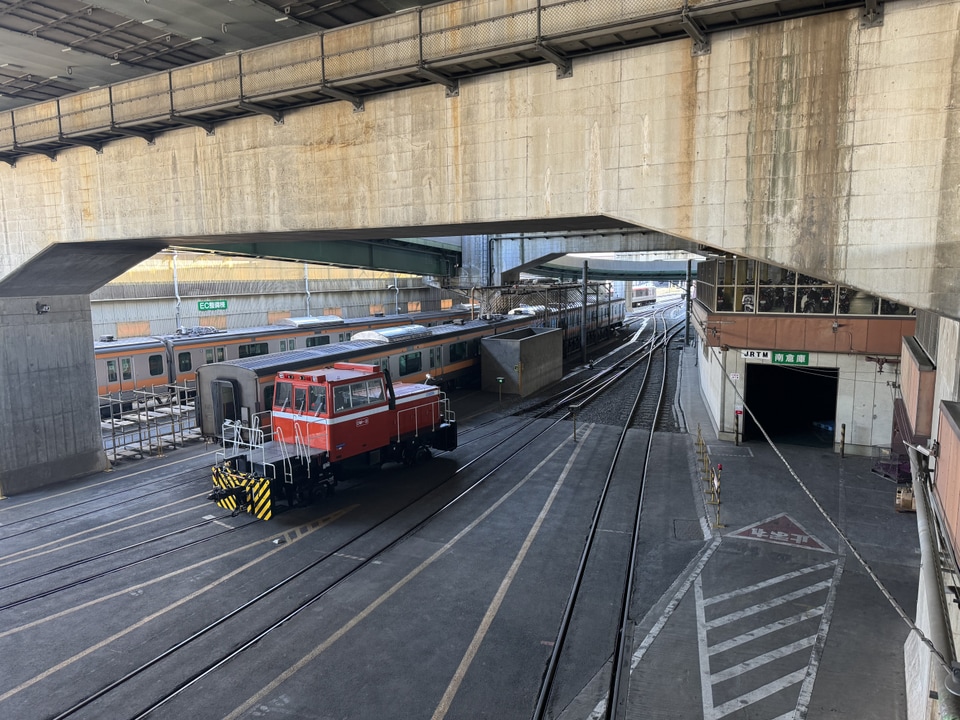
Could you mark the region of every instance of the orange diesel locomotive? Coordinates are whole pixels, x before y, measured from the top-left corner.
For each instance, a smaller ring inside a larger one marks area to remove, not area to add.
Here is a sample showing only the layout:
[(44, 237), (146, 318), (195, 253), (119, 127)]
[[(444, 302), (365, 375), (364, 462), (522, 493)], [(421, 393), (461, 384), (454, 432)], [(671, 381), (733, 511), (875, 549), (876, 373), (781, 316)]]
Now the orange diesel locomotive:
[(457, 425), (446, 396), (436, 386), (410, 383), (392, 383), (389, 372), (377, 366), (353, 363), (335, 363), (333, 367), (304, 373), (282, 372), (277, 375), (271, 418), (272, 440), (266, 441), (262, 428), (225, 423), (223, 450), (218, 453), (213, 472), (214, 491), (210, 497), (222, 507), (237, 512), (245, 509), (263, 520), (270, 519), (279, 501), (290, 507), (330, 494), (336, 484), (336, 470), (346, 461), (373, 466), (392, 461), (410, 465), (431, 457), (430, 449), (453, 450), (457, 445)]

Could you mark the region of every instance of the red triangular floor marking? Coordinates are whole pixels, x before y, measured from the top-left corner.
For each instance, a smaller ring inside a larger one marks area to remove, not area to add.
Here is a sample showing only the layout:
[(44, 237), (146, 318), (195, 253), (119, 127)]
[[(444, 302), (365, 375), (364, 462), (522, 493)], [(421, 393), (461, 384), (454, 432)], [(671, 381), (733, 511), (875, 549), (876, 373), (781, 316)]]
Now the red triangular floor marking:
[(724, 537), (737, 537), (752, 540), (759, 540), (792, 547), (801, 547), (818, 551), (833, 552), (829, 547), (808, 532), (797, 522), (788, 515), (783, 513), (727, 534)]

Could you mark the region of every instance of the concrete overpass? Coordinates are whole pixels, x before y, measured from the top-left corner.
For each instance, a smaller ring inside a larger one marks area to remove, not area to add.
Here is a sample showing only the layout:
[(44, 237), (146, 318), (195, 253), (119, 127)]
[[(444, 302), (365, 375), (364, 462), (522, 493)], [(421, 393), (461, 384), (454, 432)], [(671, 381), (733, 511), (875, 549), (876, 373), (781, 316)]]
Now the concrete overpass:
[[(725, 31), (691, 41), (677, 10), (675, 39), (650, 45), (658, 16), (609, 21), (609, 5), (598, 2), (592, 28), (539, 4), (517, 15), (502, 15), (494, 4), (452, 2), (441, 15), (403, 13), (338, 31), (291, 41), (258, 51), (228, 57), (16, 110), (0, 120), (0, 247), (0, 343), (4, 347), (0, 431), (25, 442), (3, 445), (0, 484), (7, 493), (103, 467), (89, 348), (89, 292), (163, 246), (237, 247), (394, 238), (573, 232), (584, 237), (617, 231), (667, 238), (692, 249), (702, 245), (792, 268), (955, 319), (960, 316), (957, 234), (957, 17), (957, 4), (926, 0), (886, 4), (879, 26), (859, 8)], [(617, 34), (648, 33), (645, 42), (607, 53), (576, 55), (576, 48)], [(449, 75), (416, 64), (426, 38), (446, 48)], [(294, 86), (278, 67), (302, 73), (307, 66), (322, 70), (319, 84)], [(536, 21), (569, 24), (550, 47), (539, 44)], [(286, 87), (254, 98), (249, 93), (253, 77)], [(468, 24), (479, 40), (469, 48), (453, 45)], [(522, 43), (525, 64), (496, 66), (494, 59), (516, 55)], [(705, 3), (698, 11), (730, 14), (731, 6)], [(282, 113), (269, 103), (287, 97)], [(559, 61), (531, 66), (530, 57)], [(334, 68), (346, 79), (331, 85)]]

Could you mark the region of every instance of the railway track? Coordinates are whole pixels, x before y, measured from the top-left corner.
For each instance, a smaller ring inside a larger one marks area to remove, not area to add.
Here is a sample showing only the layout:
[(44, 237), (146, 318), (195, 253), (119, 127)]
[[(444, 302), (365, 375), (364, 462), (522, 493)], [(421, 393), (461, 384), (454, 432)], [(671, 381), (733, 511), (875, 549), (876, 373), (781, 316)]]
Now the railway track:
[[(584, 586), (594, 560), (594, 550), (606, 516), (610, 514), (611, 497), (618, 503), (629, 501), (633, 510), (628, 545), (625, 549), (617, 629), (612, 633), (611, 660), (605, 718), (616, 718), (625, 701), (626, 687), (625, 668), (631, 637), (634, 572), (642, 516), (645, 479), (655, 437), (656, 422), (661, 412), (667, 387), (667, 353), (672, 335), (678, 332), (676, 324), (669, 326), (664, 316), (660, 313), (650, 335), (642, 347), (619, 359), (571, 396), (581, 405), (616, 392), (618, 405), (629, 408), (619, 421), (620, 431), (616, 448), (610, 460), (557, 634), (538, 695), (532, 718), (538, 720), (557, 715), (551, 703), (554, 687), (581, 597), (587, 593)], [(642, 458), (623, 456), (629, 432), (638, 428), (646, 431)], [(640, 469), (639, 475), (630, 475), (630, 491), (626, 492), (623, 473), (618, 473), (624, 463)], [(623, 396), (633, 399), (628, 403), (623, 401)], [(614, 484), (619, 474), (620, 485)]]
[[(364, 586), (370, 575), (395, 564), (398, 552), (405, 552), (467, 512), (478, 518), (459, 531), (449, 530), (458, 539), (483, 519), (508, 507), (528, 476), (505, 492), (501, 489), (516, 476), (519, 458), (539, 444), (546, 455), (541, 465), (558, 452), (572, 452), (570, 464), (585, 445), (570, 444), (569, 391), (534, 412), (477, 428), (461, 446), (472, 446), (442, 456), (449, 467), (434, 480), (422, 481), (422, 492), (354, 527), (328, 534), (322, 544), (311, 530), (296, 536), (290, 524), (284, 532), (256, 533), (257, 524), (234, 528), (209, 538), (221, 549), (230, 536), (252, 541), (230, 551), (235, 569), (220, 571), (217, 580), (161, 607), (158, 602), (143, 609), (147, 618), (162, 618), (206, 597), (205, 607), (219, 607), (217, 616), (205, 615), (202, 622), (186, 623), (154, 639), (140, 651), (109, 674), (100, 674), (97, 686), (88, 685), (53, 704), (57, 709), (42, 716), (59, 718), (114, 717), (170, 717), (182, 715), (203, 689), (216, 685), (257, 660), (265, 644), (292, 627), (308, 628), (320, 609), (331, 607), (332, 598)], [(83, 582), (60, 583), (53, 592), (66, 595), (83, 585), (92, 588), (108, 579), (177, 555), (178, 550), (169, 549), (110, 570), (88, 573)], [(60, 660), (54, 668), (5, 691), (0, 687), (0, 715), (23, 692), (59, 676), (58, 672), (84, 660), (86, 650)], [(221, 707), (216, 717), (242, 717), (275, 691), (280, 675), (256, 692), (242, 692), (233, 711)], [(154, 541), (169, 540), (174, 532), (55, 567), (39, 578), (119, 555), (122, 550), (142, 550)], [(382, 596), (352, 620), (348, 620), (319, 647), (326, 648), (373, 611), (394, 601)], [(317, 529), (330, 527), (349, 507), (312, 521)], [(108, 647), (127, 633), (127, 629), (102, 638), (90, 647)], [(6, 601), (7, 611), (43, 599), (38, 596)], [(90, 601), (64, 599), (65, 618)], [(249, 577), (241, 594), (216, 588)], [(610, 361), (611, 375), (622, 374), (628, 361)], [(440, 563), (445, 555), (436, 554), (422, 562), (426, 574), (430, 563)], [(651, 341), (645, 364), (663, 343), (662, 339)], [(34, 578), (9, 583), (0, 592), (8, 592)], [(614, 503), (624, 506), (621, 490), (613, 489)], [(211, 548), (207, 567), (213, 568), (218, 557)], [(550, 437), (553, 449), (548, 454), (541, 447)], [(202, 541), (182, 545), (196, 552)], [(377, 492), (376, 482), (367, 489), (355, 484), (361, 491)], [(540, 472), (548, 478), (557, 472), (546, 467)], [(135, 591), (121, 587), (112, 597)], [(591, 380), (594, 389), (608, 380)], [(586, 409), (600, 394), (590, 401), (579, 400)], [(197, 717), (215, 716), (197, 709)], [(575, 392), (594, 392), (586, 385)], [(253, 583), (254, 572), (265, 578)], [(407, 582), (413, 571), (394, 586)], [(307, 653), (304, 663), (316, 658)]]

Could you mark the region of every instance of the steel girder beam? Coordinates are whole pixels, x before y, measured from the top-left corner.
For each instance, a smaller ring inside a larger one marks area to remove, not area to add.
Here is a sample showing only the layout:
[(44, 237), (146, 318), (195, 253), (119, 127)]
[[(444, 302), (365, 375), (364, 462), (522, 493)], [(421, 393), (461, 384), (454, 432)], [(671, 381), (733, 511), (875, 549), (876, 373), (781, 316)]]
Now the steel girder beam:
[(453, 277), (461, 263), (462, 252), (448, 249), (431, 247), (389, 239), (368, 241), (332, 240), (297, 242), (285, 242), (219, 243), (200, 246), (193, 246), (177, 243), (177, 247), (198, 251), (315, 263), (345, 267), (371, 269), (394, 272), (445, 277)]

